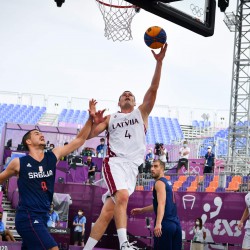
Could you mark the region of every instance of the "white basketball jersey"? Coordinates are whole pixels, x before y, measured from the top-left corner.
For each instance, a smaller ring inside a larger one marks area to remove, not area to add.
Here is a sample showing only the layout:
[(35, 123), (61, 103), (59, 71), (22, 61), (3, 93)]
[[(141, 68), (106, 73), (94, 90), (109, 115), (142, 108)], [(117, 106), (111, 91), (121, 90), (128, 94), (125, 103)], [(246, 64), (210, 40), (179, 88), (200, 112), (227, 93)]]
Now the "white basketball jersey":
[(125, 161), (129, 160), (139, 165), (144, 162), (144, 155), (146, 150), (146, 146), (145, 135), (146, 131), (141, 114), (140, 109), (136, 109), (129, 113), (122, 113), (118, 112), (113, 114), (111, 114), (109, 122), (107, 138), (108, 153), (109, 157), (119, 157), (124, 158)]
[[(246, 206), (248, 207), (249, 213), (250, 215), (250, 192), (248, 192), (248, 193), (245, 197)], [(248, 218), (248, 220), (246, 222), (245, 228), (248, 229), (250, 229), (250, 218)]]

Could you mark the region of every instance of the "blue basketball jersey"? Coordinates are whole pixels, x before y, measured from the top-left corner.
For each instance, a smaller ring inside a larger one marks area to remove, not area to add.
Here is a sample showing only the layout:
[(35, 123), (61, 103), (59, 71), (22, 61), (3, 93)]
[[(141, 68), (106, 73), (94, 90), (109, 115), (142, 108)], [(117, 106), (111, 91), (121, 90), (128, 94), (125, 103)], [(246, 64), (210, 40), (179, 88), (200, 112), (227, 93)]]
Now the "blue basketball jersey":
[(27, 210), (31, 212), (47, 213), (50, 209), (50, 205), (53, 199), (54, 187), (55, 179), (55, 175), (57, 159), (53, 152), (46, 152), (41, 162), (34, 159), (29, 155), (20, 158), (20, 170), (19, 177), (17, 182), (19, 191), (19, 200), (18, 211)]
[[(156, 181), (161, 181), (165, 183), (166, 195), (166, 202), (164, 215), (163, 220), (173, 221), (174, 222), (179, 223), (179, 220), (177, 214), (177, 210), (176, 205), (174, 201), (174, 198), (172, 188), (169, 184), (167, 179), (163, 177)], [(158, 200), (157, 202), (157, 193), (154, 185), (153, 194), (153, 203), (154, 211), (157, 217)]]

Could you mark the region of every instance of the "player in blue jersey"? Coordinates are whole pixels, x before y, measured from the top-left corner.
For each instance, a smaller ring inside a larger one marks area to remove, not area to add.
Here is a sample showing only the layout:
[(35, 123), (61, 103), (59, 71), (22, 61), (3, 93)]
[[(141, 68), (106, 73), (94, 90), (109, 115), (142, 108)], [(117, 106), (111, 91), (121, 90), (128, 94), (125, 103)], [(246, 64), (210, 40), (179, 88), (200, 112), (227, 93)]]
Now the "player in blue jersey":
[(140, 208), (136, 208), (131, 210), (131, 214), (134, 215), (141, 214), (147, 212), (155, 212), (156, 217), (154, 229), (154, 250), (182, 250), (182, 232), (178, 216), (177, 215), (177, 210), (174, 198), (174, 194), (172, 190), (171, 184), (164, 176), (164, 172), (165, 164), (159, 160), (155, 160), (151, 167), (151, 172), (152, 176), (155, 180), (155, 183), (153, 191), (153, 204), (146, 207)]
[(12, 160), (6, 169), (0, 175), (0, 184), (12, 176), (16, 175), (18, 176), (19, 204), (17, 210), (15, 222), (17, 231), (22, 238), (22, 250), (59, 250), (57, 244), (53, 238), (49, 233), (47, 229), (48, 214), (53, 197), (57, 161), (83, 145), (90, 132), (95, 114), (96, 101), (92, 99), (89, 103), (89, 111), (90, 115), (88, 120), (75, 139), (65, 146), (55, 148), (51, 151), (45, 152), (46, 141), (42, 133), (36, 129), (29, 131), (23, 136), (22, 142), (29, 152), (29, 154), (21, 158), (16, 158)]

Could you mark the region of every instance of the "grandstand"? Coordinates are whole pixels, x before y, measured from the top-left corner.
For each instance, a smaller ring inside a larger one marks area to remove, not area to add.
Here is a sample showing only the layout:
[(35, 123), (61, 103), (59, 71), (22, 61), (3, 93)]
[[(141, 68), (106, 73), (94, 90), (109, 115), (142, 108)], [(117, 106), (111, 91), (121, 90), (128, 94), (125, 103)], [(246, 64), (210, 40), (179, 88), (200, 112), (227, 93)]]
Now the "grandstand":
[[(222, 111), (214, 116), (214, 120), (187, 120), (189, 116), (186, 109), (181, 109), (173, 108), (171, 114), (177, 117), (170, 117), (169, 107), (160, 106), (156, 106), (149, 118), (149, 124), (146, 139), (148, 147), (153, 147), (156, 142), (165, 144), (170, 156), (170, 161), (176, 161), (178, 158), (178, 147), (184, 139), (188, 139), (191, 150), (191, 158), (201, 158), (205, 155), (207, 146), (212, 146), (217, 158), (226, 158), (228, 151), (228, 143), (227, 138), (228, 132), (227, 125), (222, 118), (218, 122), (215, 118), (225, 116), (225, 111)], [(5, 102), (0, 104), (0, 132), (6, 122), (11, 123), (40, 125), (60, 127), (68, 127), (80, 129), (86, 121), (88, 117), (88, 99), (71, 98), (52, 96), (46, 97), (41, 95), (31, 94), (19, 94), (8, 92), (0, 92), (0, 95)], [(101, 101), (102, 107), (107, 109), (109, 113), (115, 112), (116, 105), (110, 101)], [(203, 113), (208, 111), (197, 109), (192, 110), (192, 117), (201, 117)], [(244, 144), (244, 137), (241, 142)]]
[[(135, 82), (136, 91), (141, 91), (149, 66), (144, 58), (141, 43), (137, 43), (137, 35), (141, 34), (152, 20), (152, 16), (146, 16), (149, 12), (159, 15), (158, 25), (166, 29), (173, 54), (169, 53), (169, 71), (163, 70), (161, 89), (156, 101), (162, 101), (165, 105), (156, 105), (150, 114), (148, 130), (146, 136), (147, 149), (154, 148), (156, 143), (163, 143), (168, 152), (170, 162), (166, 162), (165, 177), (174, 190), (173, 199), (176, 203), (182, 228), (183, 250), (191, 249), (194, 223), (197, 217), (202, 219), (207, 235), (204, 249), (224, 249), (237, 250), (241, 248), (244, 231), (237, 227), (245, 207), (245, 195), (250, 189), (249, 183), (250, 159), (249, 121), (250, 107), (249, 69), (250, 65), (249, 40), (249, 1), (237, 1), (236, 12), (225, 13), (224, 22), (235, 35), (233, 67), (232, 73), (227, 66), (228, 60), (231, 39), (216, 23), (217, 31), (224, 39), (199, 40), (195, 37), (191, 38), (182, 29), (179, 34), (177, 26), (171, 27), (171, 21), (204, 36), (214, 35), (216, 2), (223, 13), (230, 3), (226, 0), (182, 1), (147, 1), (128, 0), (132, 5), (128, 7), (136, 15), (141, 8), (140, 15), (141, 22), (133, 34), (135, 41), (132, 49), (131, 45), (120, 47), (107, 45), (96, 36), (100, 26), (89, 1), (72, 1), (65, 9), (55, 11), (47, 9), (43, 0), (29, 6), (21, 1), (3, 1), (2, 50), (2, 85), (15, 91), (39, 91), (39, 87), (46, 93), (53, 93), (68, 95), (77, 90), (79, 95), (87, 91), (107, 96), (116, 92), (120, 80)], [(21, 138), (26, 131), (36, 128), (42, 132), (48, 142), (60, 146), (74, 138), (88, 119), (88, 100), (84, 98), (0, 91), (0, 163), (2, 172), (14, 157), (21, 157), (27, 153), (21, 143)], [(72, 246), (73, 240), (69, 231), (78, 208), (82, 208), (87, 218), (85, 240), (89, 236), (91, 227), (98, 217), (102, 207), (101, 197), (106, 190), (103, 184), (102, 173), (102, 158), (94, 157), (94, 150), (104, 133), (95, 138), (86, 141), (84, 145), (64, 158), (58, 160), (55, 172), (55, 194), (63, 198), (67, 197), (72, 204), (67, 210), (69, 216), (60, 222), (61, 228), (55, 228), (51, 230), (58, 244), (59, 250), (79, 250), (83, 247)], [(148, 213), (134, 218), (129, 212), (132, 208), (147, 206), (152, 203), (152, 192), (155, 182), (149, 173), (138, 173), (135, 191), (129, 201), (127, 231), (130, 243), (136, 239), (139, 249), (152, 249), (154, 222), (154, 215)], [(8, 244), (0, 241), (0, 249), (21, 250), (21, 237), (17, 234), (15, 226), (15, 214), (19, 199), (19, 191), (17, 185), (17, 177), (13, 176), (1, 187), (0, 198), (7, 228), (11, 230), (18, 242)], [(118, 0), (118, 5), (113, 1), (97, 1), (104, 18), (106, 32), (110, 26), (115, 27), (111, 21), (118, 17), (118, 24), (131, 24), (132, 19), (122, 14), (122, 10), (129, 14), (126, 7)], [(95, 250), (109, 250), (118, 248), (117, 232), (113, 220)], [(93, 148), (93, 160), (97, 167), (94, 185), (87, 185), (88, 168), (83, 163), (87, 156), (82, 151), (87, 148)], [(184, 140), (188, 140), (188, 146), (191, 150), (188, 161), (188, 168), (177, 169), (176, 164), (179, 157), (179, 149)], [(215, 168), (212, 174), (204, 174), (204, 159), (208, 146), (212, 146), (212, 150), (216, 155)], [(106, 109), (106, 114), (116, 112), (117, 102), (98, 99), (98, 109)], [(230, 75), (232, 76), (230, 110), (219, 110), (220, 102), (224, 108)], [(191, 103), (197, 107), (171, 107), (166, 103), (184, 105)], [(60, 8), (66, 0), (53, 0)], [(199, 105), (212, 105), (217, 109), (204, 109)], [(131, 29), (129, 25), (121, 31), (127, 31), (131, 35)], [(39, 172), (43, 172), (43, 165), (38, 164)], [(186, 5), (183, 9), (178, 7), (182, 2)], [(105, 19), (105, 14), (111, 14), (109, 19)], [(81, 8), (81, 2), (88, 8)], [(129, 22), (119, 22), (121, 18)], [(76, 9), (82, 10), (79, 16)], [(92, 37), (91, 47), (88, 38)], [(139, 53), (135, 57), (134, 49)], [(170, 21), (166, 23), (164, 18)]]
[(7, 122), (11, 123), (32, 124), (37, 124), (41, 118), (42, 116), (46, 111), (46, 107), (33, 106), (29, 106), (25, 105), (0, 103), (0, 130), (5, 125), (3, 124)]
[[(222, 110), (214, 116), (214, 120), (209, 121), (188, 119), (189, 115), (186, 108), (181, 108), (173, 107), (171, 110), (171, 118), (169, 111), (170, 107), (156, 106), (152, 112), (152, 114), (149, 118), (149, 124), (146, 139), (147, 144), (152, 148), (156, 142), (165, 144), (169, 150), (173, 161), (177, 160), (178, 154), (171, 153), (177, 148), (171, 145), (178, 145), (182, 142), (184, 138), (188, 140), (192, 148), (192, 158), (196, 158), (203, 157), (206, 151), (206, 147), (210, 145), (214, 146), (213, 150), (217, 157), (227, 157), (228, 146), (227, 137), (228, 132), (226, 123), (221, 124), (221, 120), (217, 121), (217, 117), (225, 116), (228, 111)], [(53, 96), (46, 96), (35, 94), (20, 94), (9, 92), (0, 92), (0, 98), (6, 102), (0, 103), (0, 134), (5, 122), (23, 124), (35, 124), (62, 127), (68, 127), (81, 128), (88, 118), (88, 99), (73, 98)], [(102, 100), (100, 103), (102, 107), (107, 109), (109, 113), (116, 112), (116, 104), (111, 101)], [(192, 109), (192, 117), (202, 117), (203, 112), (216, 112), (213, 110)]]
[[(155, 113), (149, 117), (149, 124), (146, 139), (147, 147), (154, 147), (155, 143), (160, 142), (164, 143), (169, 153), (171, 163), (167, 164), (167, 167), (174, 167), (179, 156), (178, 151), (183, 140), (188, 138), (191, 151), (189, 162), (190, 173), (183, 169), (177, 174), (175, 168), (166, 170), (166, 178), (173, 184), (173, 190), (177, 192), (177, 198), (184, 207), (180, 209), (180, 215), (182, 218), (182, 224), (187, 226), (190, 218), (185, 216), (186, 210), (184, 201), (189, 199), (206, 200), (214, 211), (219, 204), (220, 199), (230, 199), (230, 195), (241, 194), (234, 199), (241, 201), (245, 192), (247, 191), (248, 175), (244, 174), (230, 173), (225, 171), (227, 151), (228, 150), (227, 139), (228, 128), (219, 126), (217, 127), (211, 126), (215, 123), (202, 122), (195, 120), (190, 121), (190, 124), (181, 124), (180, 119), (173, 117), (163, 116), (162, 112), (157, 115)], [(77, 132), (81, 128), (88, 118), (87, 106), (85, 109), (73, 108), (72, 107), (53, 110), (45, 105), (45, 106), (11, 103), (0, 103), (1, 124), (2, 138), (4, 138), (2, 144), (6, 145), (7, 141), (13, 137), (14, 138), (10, 149), (5, 149), (2, 164), (4, 164), (8, 154), (12, 151), (16, 150), (24, 129), (36, 126), (44, 132), (46, 138), (58, 145), (62, 145), (63, 141), (69, 141)], [(103, 191), (91, 189), (88, 186), (82, 185), (86, 177), (86, 173), (83, 175), (79, 168), (67, 170), (70, 166), (60, 163), (57, 171), (56, 184), (55, 188), (60, 193), (63, 184), (66, 192), (72, 196), (73, 201), (78, 204), (77, 195), (80, 188), (88, 188), (88, 192), (92, 194), (89, 198), (85, 197), (85, 199), (97, 204), (95, 208), (100, 208), (99, 199), (91, 200), (93, 196), (92, 192), (98, 192), (97, 198)], [(14, 233), (16, 239), (20, 239), (13, 224), (16, 198), (19, 194), (14, 182), (13, 187), (9, 189), (9, 194), (5, 199), (3, 204), (7, 204), (11, 203), (14, 208), (3, 205), (8, 213), (6, 224), (9, 229)], [(155, 181), (149, 175), (143, 173), (138, 175), (135, 197), (138, 203), (140, 195), (144, 196), (151, 192)], [(208, 145), (213, 145), (213, 150), (217, 156), (216, 165), (217, 167), (214, 174), (203, 175), (203, 158)], [(212, 234), (213, 240), (219, 244), (229, 242), (235, 246), (241, 240), (234, 238), (230, 240)], [(215, 221), (211, 219), (207, 221), (207, 229), (212, 232)], [(89, 206), (84, 205), (84, 209), (89, 217), (92, 218), (92, 212)], [(183, 244), (188, 246), (191, 236), (186, 234)], [(193, 206), (197, 213), (205, 213), (197, 207), (196, 202)], [(98, 140), (90, 142), (94, 149)], [(143, 223), (145, 219), (138, 219), (139, 223)], [(238, 215), (241, 211), (240, 209), (235, 208)], [(101, 179), (100, 173), (96, 173), (99, 177), (95, 180)], [(136, 202), (132, 199), (130, 207)], [(141, 244), (148, 244), (147, 242), (142, 240)], [(135, 222), (131, 221), (128, 228)], [(101, 170), (101, 163), (97, 162)], [(220, 211), (224, 213), (224, 210), (220, 207)], [(208, 194), (211, 200), (207, 200)], [(73, 216), (71, 211), (69, 217)], [(228, 214), (227, 218), (231, 218)]]
[[(182, 131), (182, 127), (177, 118), (150, 116), (149, 119), (148, 128), (146, 136), (146, 141), (149, 146), (152, 147), (158, 142), (167, 145), (171, 153), (171, 145), (179, 144), (185, 139), (183, 138), (189, 139), (191, 144), (199, 144), (199, 149), (193, 146), (192, 154), (196, 157), (204, 157), (207, 145), (215, 145), (218, 140), (218, 147), (215, 148), (218, 156), (226, 156), (227, 152), (227, 143), (225, 139), (225, 135), (224, 130), (220, 130), (216, 133), (212, 131), (211, 127), (202, 128), (200, 127), (194, 127), (189, 130), (191, 131)], [(61, 127), (69, 127), (80, 128), (84, 125), (88, 118), (88, 114), (87, 110), (62, 109), (59, 114), (46, 113), (46, 107), (42, 107), (29, 105), (10, 104), (2, 103), (0, 106), (0, 113), (1, 117), (0, 122), (0, 129), (2, 129), (5, 123), (49, 125)], [(214, 138), (211, 137), (204, 138), (208, 132), (210, 137), (212, 133), (214, 133)], [(178, 158), (178, 154), (172, 157), (172, 161)]]

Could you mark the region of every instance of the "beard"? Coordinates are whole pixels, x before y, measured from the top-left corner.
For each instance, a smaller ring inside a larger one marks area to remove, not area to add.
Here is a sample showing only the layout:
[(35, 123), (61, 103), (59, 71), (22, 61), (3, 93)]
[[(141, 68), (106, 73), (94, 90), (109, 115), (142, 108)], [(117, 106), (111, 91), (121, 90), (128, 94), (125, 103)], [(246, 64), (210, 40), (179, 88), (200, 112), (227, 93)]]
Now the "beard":
[(46, 143), (44, 142), (45, 143), (40, 143), (40, 145), (39, 146), (43, 149), (47, 148), (46, 147)]
[(159, 176), (159, 175), (151, 173), (151, 175), (153, 179), (157, 179)]
[(120, 108), (125, 109), (131, 109), (133, 106), (128, 102), (127, 102)]

